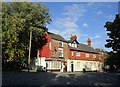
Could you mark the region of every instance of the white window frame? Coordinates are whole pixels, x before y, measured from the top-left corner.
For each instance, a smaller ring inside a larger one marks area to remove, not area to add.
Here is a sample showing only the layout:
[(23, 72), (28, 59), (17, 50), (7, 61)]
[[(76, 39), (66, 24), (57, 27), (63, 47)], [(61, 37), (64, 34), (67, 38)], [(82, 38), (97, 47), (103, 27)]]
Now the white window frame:
[(72, 52), (71, 55), (74, 56), (74, 52)]
[(89, 58), (89, 54), (87, 52), (86, 54), (86, 58)]
[(81, 62), (77, 62), (77, 67), (80, 68), (81, 64)]
[(96, 54), (93, 54), (93, 58), (96, 58)]
[(76, 52), (76, 56), (79, 57), (80, 57), (80, 52)]
[(75, 41), (74, 42), (74, 47), (77, 48), (77, 45)]
[[(63, 42), (59, 41), (58, 44), (59, 47), (63, 47)], [(62, 43), (62, 46), (60, 46), (60, 43)]]
[(74, 41), (75, 42), (71, 43), (71, 47), (73, 47), (77, 48), (77, 43)]
[(51, 65), (51, 69), (54, 69), (54, 62), (52, 60)]
[(75, 48), (77, 48), (77, 44), (75, 42)]
[(72, 43), (71, 46), (74, 47), (74, 43)]
[[(58, 54), (60, 58), (61, 57), (65, 56), (63, 55), (65, 53), (63, 53), (63, 49), (58, 48)], [(63, 54), (61, 56), (59, 54), (59, 53), (61, 50), (62, 52), (61, 53)]]

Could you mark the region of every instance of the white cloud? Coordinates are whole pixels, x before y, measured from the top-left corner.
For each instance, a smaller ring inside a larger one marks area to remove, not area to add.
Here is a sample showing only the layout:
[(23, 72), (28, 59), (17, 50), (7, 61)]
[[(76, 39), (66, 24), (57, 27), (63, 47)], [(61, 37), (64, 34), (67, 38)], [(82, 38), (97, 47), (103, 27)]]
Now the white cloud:
[(100, 38), (100, 36), (96, 35), (95, 38)]
[(89, 38), (93, 39), (100, 38), (102, 36), (98, 35), (96, 35)]
[(56, 34), (60, 34), (60, 31), (56, 29), (50, 29), (49, 32), (52, 32)]
[(102, 43), (98, 41), (94, 41), (93, 43), (92, 41), (92, 46), (97, 47)]
[(70, 5), (67, 5), (65, 8), (65, 13), (63, 13), (63, 15), (68, 16), (73, 18), (80, 17), (87, 11), (83, 5), (79, 4), (74, 4)]
[(85, 22), (82, 26), (82, 27), (87, 28), (88, 28), (88, 24), (86, 23)]
[(94, 3), (89, 3), (85, 5), (81, 4), (74, 4), (65, 6), (63, 10), (62, 17), (61, 17), (54, 19), (54, 23), (51, 28), (49, 28), (50, 31), (54, 33), (60, 34), (62, 36), (67, 40), (68, 39), (70, 39), (71, 34), (74, 35), (76, 35), (78, 37), (78, 41), (81, 37), (85, 37), (89, 36), (83, 33), (81, 35), (80, 27), (82, 27), (87, 28), (88, 26), (88, 24), (86, 23), (83, 24), (83, 26), (79, 26), (77, 23), (79, 22), (77, 21), (80, 21), (82, 16), (86, 13), (88, 8), (92, 6)]
[[(78, 40), (80, 36), (85, 36), (83, 37), (88, 36), (80, 33), (79, 25), (77, 24), (78, 20), (80, 20), (83, 15), (85, 14), (86, 10), (82, 4), (71, 4), (73, 5), (69, 5), (65, 6), (62, 14), (63, 16), (63, 18), (56, 18), (56, 20), (55, 20), (52, 28), (48, 30), (50, 30), (52, 32), (59, 34), (65, 38), (66, 39), (70, 39), (71, 34), (74, 35), (76, 35), (78, 38)], [(84, 27), (86, 27), (89, 25), (85, 24)], [(55, 30), (56, 27), (57, 30)]]
[(108, 19), (106, 20), (112, 20), (114, 17), (115, 16), (109, 15), (105, 17)]
[[(89, 35), (83, 34), (80, 33), (80, 30), (78, 29), (78, 25), (75, 22), (69, 21), (67, 19), (59, 20), (59, 21), (57, 21), (57, 24), (59, 24), (58, 26), (60, 26), (59, 29), (50, 29), (50, 32), (53, 32), (57, 34), (59, 34), (64, 37), (63, 38), (65, 38), (67, 40), (70, 39), (71, 33), (72, 35), (76, 35), (77, 37), (78, 41), (80, 37), (85, 37)], [(61, 26), (62, 26), (62, 27)], [(60, 27), (61, 27), (61, 28)]]
[(104, 14), (103, 13), (102, 11), (99, 11), (95, 14), (100, 15)]

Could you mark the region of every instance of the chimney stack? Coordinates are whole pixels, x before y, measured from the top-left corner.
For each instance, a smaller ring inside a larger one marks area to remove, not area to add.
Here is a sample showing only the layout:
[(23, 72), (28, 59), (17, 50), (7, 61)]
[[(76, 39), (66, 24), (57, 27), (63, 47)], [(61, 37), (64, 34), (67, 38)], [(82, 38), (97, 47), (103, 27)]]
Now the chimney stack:
[(88, 42), (88, 46), (91, 46), (91, 41), (89, 37), (87, 41)]
[(72, 36), (71, 34), (70, 40), (76, 40), (77, 38), (77, 36), (76, 35)]

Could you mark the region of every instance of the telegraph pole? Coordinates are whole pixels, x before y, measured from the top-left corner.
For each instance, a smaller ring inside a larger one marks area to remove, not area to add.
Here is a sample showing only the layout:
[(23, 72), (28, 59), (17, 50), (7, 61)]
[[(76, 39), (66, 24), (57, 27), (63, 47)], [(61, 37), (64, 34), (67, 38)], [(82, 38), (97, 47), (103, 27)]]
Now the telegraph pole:
[(30, 61), (31, 49), (31, 44), (32, 34), (32, 30), (30, 30), (30, 37), (29, 44), (29, 48), (28, 61), (28, 71), (29, 73), (30, 65)]

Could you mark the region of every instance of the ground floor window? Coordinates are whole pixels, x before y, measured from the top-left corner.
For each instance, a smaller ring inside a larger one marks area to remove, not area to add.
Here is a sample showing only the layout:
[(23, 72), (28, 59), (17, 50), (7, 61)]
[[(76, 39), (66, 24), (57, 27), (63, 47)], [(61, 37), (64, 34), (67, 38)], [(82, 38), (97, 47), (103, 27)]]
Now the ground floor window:
[(77, 68), (80, 69), (80, 62), (77, 62)]
[(46, 62), (47, 66), (47, 69), (49, 69), (51, 64), (50, 62)]
[(61, 69), (61, 61), (48, 61), (46, 62), (48, 65), (48, 69)]

